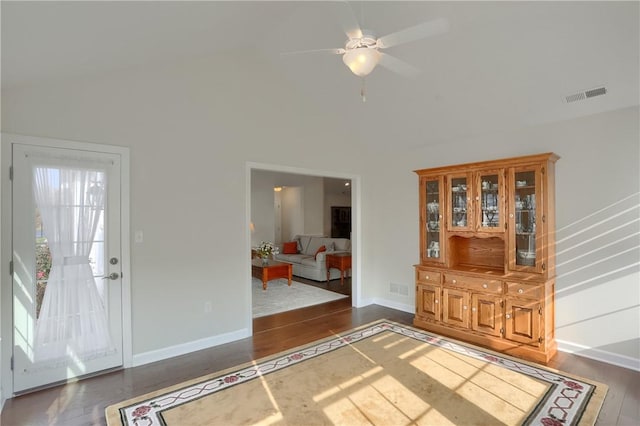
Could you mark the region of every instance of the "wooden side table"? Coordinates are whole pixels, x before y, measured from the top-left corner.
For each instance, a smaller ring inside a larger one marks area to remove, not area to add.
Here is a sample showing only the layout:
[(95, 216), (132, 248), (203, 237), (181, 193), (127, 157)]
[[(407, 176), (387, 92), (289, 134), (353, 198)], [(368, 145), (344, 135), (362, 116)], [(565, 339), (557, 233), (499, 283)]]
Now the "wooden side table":
[(341, 285), (345, 284), (344, 283), (344, 277), (345, 271), (351, 270), (352, 262), (351, 253), (336, 253), (334, 254), (326, 254), (327, 282), (329, 281), (330, 275), (330, 269), (335, 268), (340, 270), (340, 275)]
[(277, 262), (269, 259), (268, 263), (263, 263), (261, 258), (252, 259), (252, 276), (261, 280), (263, 284), (263, 290), (267, 290), (267, 281), (279, 278), (288, 278), (288, 285), (291, 286), (292, 280), (292, 263)]

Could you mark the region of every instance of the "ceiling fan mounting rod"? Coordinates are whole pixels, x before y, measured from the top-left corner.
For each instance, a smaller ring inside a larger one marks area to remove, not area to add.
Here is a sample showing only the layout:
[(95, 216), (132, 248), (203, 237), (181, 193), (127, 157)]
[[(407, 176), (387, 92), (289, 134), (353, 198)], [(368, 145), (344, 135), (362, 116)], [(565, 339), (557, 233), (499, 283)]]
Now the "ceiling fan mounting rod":
[(350, 50), (360, 48), (378, 48), (377, 44), (377, 40), (373, 34), (367, 33), (368, 34), (363, 34), (363, 36), (359, 38), (351, 38), (346, 42), (345, 47), (346, 50)]

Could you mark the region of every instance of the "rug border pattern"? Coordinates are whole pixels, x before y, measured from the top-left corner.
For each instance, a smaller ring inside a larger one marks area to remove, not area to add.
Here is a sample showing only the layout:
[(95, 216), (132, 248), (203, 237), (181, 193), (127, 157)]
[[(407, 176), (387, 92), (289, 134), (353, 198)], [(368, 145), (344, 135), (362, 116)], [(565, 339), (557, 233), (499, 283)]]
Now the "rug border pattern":
[(594, 384), (558, 372), (486, 351), (482, 348), (467, 346), (438, 335), (387, 320), (380, 320), (357, 329), (348, 331), (342, 336), (326, 339), (302, 348), (295, 348), (269, 359), (210, 378), (180, 389), (160, 395), (122, 407), (118, 410), (123, 425), (166, 425), (162, 413), (167, 410), (248, 381), (349, 345), (358, 341), (372, 337), (386, 331), (393, 332), (456, 353), (468, 356), (548, 383), (550, 387), (538, 405), (530, 414), (524, 424), (551, 426), (563, 426), (577, 424), (596, 387)]

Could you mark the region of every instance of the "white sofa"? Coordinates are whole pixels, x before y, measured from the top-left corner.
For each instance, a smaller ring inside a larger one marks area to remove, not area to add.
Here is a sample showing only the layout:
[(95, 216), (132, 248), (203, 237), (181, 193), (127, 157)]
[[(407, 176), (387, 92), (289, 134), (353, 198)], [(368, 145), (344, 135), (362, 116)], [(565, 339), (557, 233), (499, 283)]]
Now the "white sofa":
[[(303, 235), (296, 235), (292, 241), (296, 241), (298, 250), (296, 254), (284, 254), (282, 248), (280, 248), (280, 253), (274, 255), (274, 259), (279, 261), (291, 263), (293, 276), (294, 275), (317, 281), (326, 281), (327, 277), (327, 273), (325, 257), (327, 253), (351, 252), (351, 243), (349, 239), (341, 238), (331, 238), (319, 236)], [(330, 272), (330, 279), (340, 278), (340, 270), (332, 268)], [(317, 250), (324, 245), (327, 251), (316, 254)]]

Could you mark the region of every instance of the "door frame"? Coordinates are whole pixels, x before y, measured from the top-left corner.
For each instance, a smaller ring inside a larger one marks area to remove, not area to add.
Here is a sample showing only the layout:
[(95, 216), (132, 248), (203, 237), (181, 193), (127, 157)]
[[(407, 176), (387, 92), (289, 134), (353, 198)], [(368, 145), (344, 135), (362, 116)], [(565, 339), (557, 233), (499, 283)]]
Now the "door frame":
[(8, 267), (12, 259), (12, 184), (9, 177), (12, 160), (13, 145), (18, 144), (56, 148), (61, 148), (106, 153), (119, 155), (121, 160), (121, 243), (122, 291), (122, 312), (123, 368), (132, 367), (131, 286), (130, 243), (130, 155), (128, 147), (117, 146), (39, 137), (2, 133), (1, 137), (0, 158), (0, 234), (1, 238), (0, 253), (0, 408), (6, 399), (13, 396), (13, 374), (11, 368), (11, 358), (13, 354), (13, 338), (12, 333), (13, 323), (12, 278)]
[[(351, 181), (351, 203), (352, 219), (351, 228), (352, 232), (351, 239), (352, 265), (352, 306), (361, 307), (367, 304), (362, 298), (361, 271), (362, 254), (361, 241), (361, 179), (359, 175), (331, 171), (327, 171), (254, 162), (247, 162), (245, 169), (246, 194), (245, 227), (245, 253), (251, 253), (251, 233), (250, 229), (251, 217), (251, 171), (256, 170), (288, 173), (300, 175), (345, 179)], [(246, 320), (247, 328), (253, 334), (251, 307), (252, 300), (251, 295), (251, 261), (250, 256), (246, 256), (245, 279), (249, 303), (248, 316)]]

